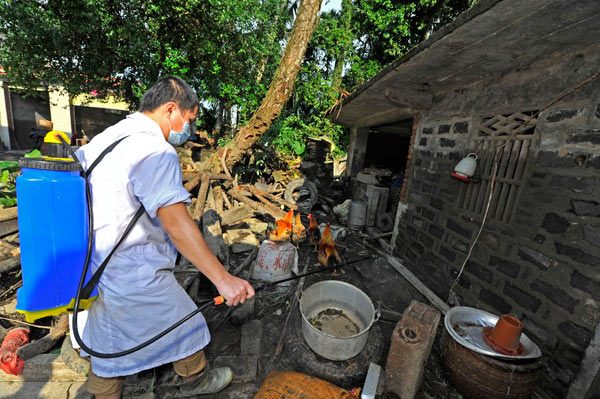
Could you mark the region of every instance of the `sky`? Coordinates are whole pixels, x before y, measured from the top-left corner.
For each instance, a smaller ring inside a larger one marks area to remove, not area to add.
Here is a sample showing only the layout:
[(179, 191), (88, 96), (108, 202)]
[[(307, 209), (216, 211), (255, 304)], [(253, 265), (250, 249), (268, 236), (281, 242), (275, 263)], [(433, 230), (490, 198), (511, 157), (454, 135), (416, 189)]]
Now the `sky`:
[(321, 10), (321, 12), (324, 12), (329, 11), (333, 9), (338, 10), (340, 10), (341, 6), (341, 0), (323, 0)]

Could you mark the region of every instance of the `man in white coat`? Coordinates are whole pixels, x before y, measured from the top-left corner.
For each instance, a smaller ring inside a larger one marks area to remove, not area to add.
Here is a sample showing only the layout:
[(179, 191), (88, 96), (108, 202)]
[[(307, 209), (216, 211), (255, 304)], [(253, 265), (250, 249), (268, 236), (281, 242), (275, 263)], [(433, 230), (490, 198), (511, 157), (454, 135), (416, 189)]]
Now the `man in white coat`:
[[(114, 353), (128, 350), (146, 341), (198, 308), (177, 282), (173, 273), (177, 250), (200, 270), (215, 286), (230, 306), (235, 306), (254, 296), (254, 291), (248, 282), (228, 273), (207, 246), (196, 224), (187, 213), (188, 192), (183, 188), (181, 170), (174, 146), (182, 145), (188, 138), (198, 111), (198, 99), (192, 88), (180, 78), (166, 77), (155, 83), (143, 96), (139, 111), (107, 129), (77, 151), (77, 155), (86, 170), (109, 145), (125, 137), (98, 165), (89, 176), (93, 200), (94, 236), (91, 271), (95, 271), (113, 248), (141, 204), (144, 208), (144, 213), (110, 260), (98, 284), (99, 295), (90, 308), (87, 322), (82, 338), (87, 347), (98, 353)], [(136, 352), (118, 358), (102, 358), (91, 356), (91, 371), (88, 381), (88, 391), (100, 399), (120, 399), (125, 376), (171, 362), (180, 379), (182, 397), (219, 392), (231, 382), (232, 373), (229, 368), (207, 369), (203, 349), (211, 340), (204, 316), (198, 314), (155, 342)]]

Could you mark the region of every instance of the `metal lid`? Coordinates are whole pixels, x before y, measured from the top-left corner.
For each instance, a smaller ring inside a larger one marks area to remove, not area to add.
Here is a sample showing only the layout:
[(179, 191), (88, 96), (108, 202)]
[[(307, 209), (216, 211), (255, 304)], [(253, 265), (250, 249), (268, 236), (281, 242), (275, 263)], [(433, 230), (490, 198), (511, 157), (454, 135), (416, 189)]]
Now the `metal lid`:
[(24, 168), (39, 169), (45, 170), (64, 171), (81, 171), (82, 169), (80, 164), (73, 161), (55, 160), (48, 159), (44, 158), (19, 158), (19, 165)]
[(522, 355), (507, 355), (497, 352), (486, 343), (483, 337), (483, 328), (489, 326), (494, 327), (500, 317), (484, 311), (468, 307), (458, 306), (452, 308), (446, 313), (444, 321), (445, 327), (449, 334), (456, 342), (473, 351), (481, 354), (497, 358), (516, 360), (540, 358), (542, 354), (538, 346), (523, 333), (521, 334), (520, 343), (525, 347), (525, 353)]

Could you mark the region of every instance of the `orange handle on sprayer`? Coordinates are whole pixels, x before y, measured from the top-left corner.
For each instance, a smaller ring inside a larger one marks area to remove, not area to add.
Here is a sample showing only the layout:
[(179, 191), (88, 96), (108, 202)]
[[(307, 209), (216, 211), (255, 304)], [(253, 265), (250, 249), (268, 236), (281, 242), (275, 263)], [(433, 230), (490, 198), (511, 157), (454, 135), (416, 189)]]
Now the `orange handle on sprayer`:
[(215, 306), (219, 305), (225, 302), (225, 298), (222, 296), (218, 296), (214, 298), (213, 298)]

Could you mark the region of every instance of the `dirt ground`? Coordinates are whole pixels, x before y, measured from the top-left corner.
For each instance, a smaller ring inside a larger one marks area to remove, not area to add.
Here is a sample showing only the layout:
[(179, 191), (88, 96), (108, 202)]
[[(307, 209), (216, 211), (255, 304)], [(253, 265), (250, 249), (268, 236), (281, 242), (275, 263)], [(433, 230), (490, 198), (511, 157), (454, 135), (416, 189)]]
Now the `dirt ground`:
[[(344, 281), (356, 286), (368, 294), (374, 305), (401, 314), (413, 298), (428, 303), (391, 265), (381, 259), (368, 259), (343, 268), (335, 276), (328, 272), (318, 273), (307, 277), (304, 284), (305, 288), (319, 281), (332, 279)], [(278, 359), (272, 359), (291, 305), (296, 286), (296, 281), (289, 288), (271, 287), (257, 293), (253, 318), (261, 320), (263, 324), (262, 354), (259, 360), (258, 378), (243, 390), (252, 397), (268, 373), (273, 370), (296, 370), (294, 362), (290, 360), (284, 349)], [(207, 350), (208, 359), (220, 356), (236, 356), (240, 354), (240, 325), (233, 322), (226, 307), (216, 307), (208, 310), (205, 314), (211, 331), (212, 341)], [(431, 355), (429, 359), (417, 399), (445, 398), (462, 398), (460, 394), (450, 386), (442, 369), (439, 342), (443, 326), (442, 319)], [(362, 239), (355, 234), (348, 234), (345, 238), (337, 240), (344, 263), (370, 255), (369, 251), (361, 247)], [(15, 302), (18, 285), (21, 279), (19, 271), (3, 275), (0, 281), (0, 309)], [(381, 318), (377, 323), (383, 334), (383, 355), (379, 363), (384, 368), (391, 338), (396, 321)], [(321, 268), (317, 265), (316, 254), (309, 245), (301, 245), (298, 251), (300, 271), (307, 263), (309, 272)], [(208, 280), (202, 279), (200, 287), (200, 299), (213, 297), (217, 294)], [(33, 327), (30, 333), (32, 340), (41, 338), (48, 330)], [(242, 253), (232, 260), (234, 264), (240, 264), (248, 253)], [(35, 324), (45, 326), (50, 325), (52, 318), (37, 320)], [(17, 325), (8, 321), (0, 319), (0, 324), (8, 329)], [(19, 314), (18, 319), (25, 320)]]
[[(319, 273), (306, 277), (304, 289), (319, 281), (333, 279), (347, 282), (358, 287), (368, 295), (375, 306), (401, 313), (413, 299), (428, 303), (390, 264), (381, 259), (368, 259), (343, 268), (343, 273), (333, 276), (330, 272)], [(290, 360), (284, 350), (276, 361), (272, 359), (285, 323), (296, 287), (295, 283), (288, 290), (273, 288), (257, 292), (254, 316), (262, 321), (264, 332), (262, 345), (263, 353), (259, 362), (259, 373), (256, 383), (258, 387), (271, 370), (292, 370), (296, 368), (294, 362)], [(431, 355), (429, 359), (417, 398), (422, 399), (442, 398), (453, 399), (462, 397), (448, 382), (442, 368), (439, 341), (443, 327), (442, 317)], [(207, 350), (209, 357), (220, 355), (239, 355), (239, 342), (240, 336), (239, 327), (224, 317), (223, 309), (212, 308), (206, 315), (212, 333), (212, 341)], [(344, 263), (371, 254), (361, 246), (361, 238), (349, 233), (346, 238), (337, 241)], [(397, 321), (381, 318), (377, 323), (383, 333), (384, 341), (383, 356), (378, 365), (385, 367), (391, 336)], [(316, 255), (309, 246), (300, 246), (299, 251), (300, 267), (302, 271), (303, 260), (309, 263), (308, 272), (321, 268), (317, 265)], [(204, 284), (200, 287), (210, 290), (210, 286)]]

